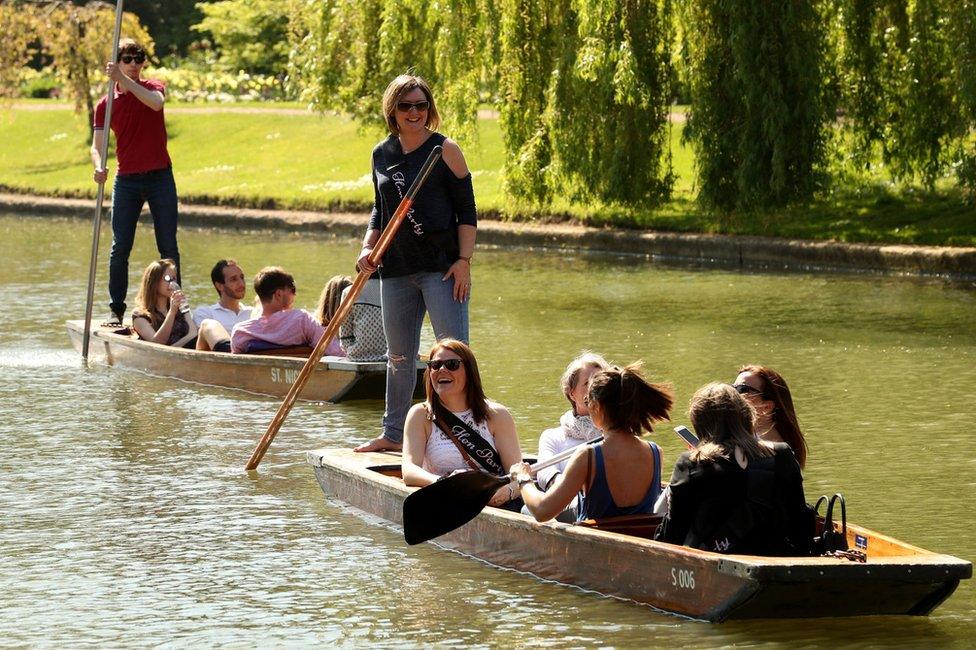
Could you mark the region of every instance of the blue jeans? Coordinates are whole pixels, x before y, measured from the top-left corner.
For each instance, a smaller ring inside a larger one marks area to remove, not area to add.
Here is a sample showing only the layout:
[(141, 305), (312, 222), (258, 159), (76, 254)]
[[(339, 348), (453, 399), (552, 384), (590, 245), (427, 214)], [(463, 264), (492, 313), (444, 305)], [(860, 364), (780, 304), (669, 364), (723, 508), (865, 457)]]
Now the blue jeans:
[(161, 258), (172, 258), (177, 266), (178, 276), (180, 259), (177, 240), (178, 202), (175, 183), (171, 168), (138, 174), (117, 175), (114, 181), (112, 203), (112, 221), (113, 239), (109, 263), (109, 292), (111, 300), (110, 307), (113, 312), (121, 315), (125, 313), (128, 284), (129, 256), (133, 245), (138, 219), (144, 204), (148, 201), (153, 220), (157, 248)]
[(382, 278), (381, 287), (384, 328), (388, 344), (388, 358), (386, 380), (386, 401), (383, 419), (383, 436), (392, 442), (402, 443), (405, 418), (411, 405), (416, 382), (415, 364), (419, 349), (421, 330), (425, 313), (429, 313), (436, 339), (453, 338), (468, 342), (468, 301), (456, 302), (453, 296), (454, 279), (442, 281), (443, 273), (424, 272), (400, 277)]

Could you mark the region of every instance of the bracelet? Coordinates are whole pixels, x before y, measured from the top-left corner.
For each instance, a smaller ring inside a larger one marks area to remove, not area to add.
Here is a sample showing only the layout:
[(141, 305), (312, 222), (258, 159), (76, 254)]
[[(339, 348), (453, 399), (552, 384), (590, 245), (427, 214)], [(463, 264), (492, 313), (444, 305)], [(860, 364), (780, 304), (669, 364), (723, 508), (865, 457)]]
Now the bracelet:
[(509, 494), (509, 499), (510, 501), (515, 499), (517, 495), (517, 494), (511, 482), (508, 484)]
[(458, 260), (463, 260), (467, 262), (470, 266), (471, 262), (472, 256), (460, 256), (459, 255)]

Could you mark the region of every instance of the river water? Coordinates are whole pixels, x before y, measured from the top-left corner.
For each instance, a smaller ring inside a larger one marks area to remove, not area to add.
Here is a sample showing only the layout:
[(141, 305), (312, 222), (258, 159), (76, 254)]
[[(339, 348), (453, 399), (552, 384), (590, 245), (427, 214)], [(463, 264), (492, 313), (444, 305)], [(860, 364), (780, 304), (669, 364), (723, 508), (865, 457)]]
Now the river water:
[[(931, 616), (702, 624), (498, 568), (428, 545), (407, 548), (398, 532), (325, 500), (303, 455), (309, 448), (352, 445), (376, 434), (383, 403), (298, 403), (256, 474), (241, 469), (274, 414), (279, 400), (103, 367), (84, 368), (68, 341), (62, 321), (83, 315), (91, 226), (81, 221), (10, 215), (0, 217), (0, 432), (5, 445), (0, 460), (0, 641), (5, 645), (278, 644), (532, 646), (716, 646), (787, 642), (809, 645), (968, 645), (976, 632), (976, 589), (969, 580)], [(557, 385), (565, 363), (583, 348), (598, 350), (619, 364), (643, 357), (651, 378), (674, 382), (677, 398), (674, 422), (687, 422), (686, 404), (695, 388), (711, 380), (731, 380), (746, 361), (773, 365), (788, 379), (811, 450), (805, 477), (808, 498), (840, 489), (848, 498), (850, 520), (923, 547), (969, 559), (976, 558), (976, 455), (971, 444), (976, 413), (976, 288), (971, 284), (858, 275), (758, 273), (670, 266), (635, 257), (479, 248), (474, 273), (472, 337), (489, 395), (512, 409), (524, 448), (533, 451), (540, 431), (554, 424), (566, 406)], [(194, 305), (214, 301), (208, 269), (222, 255), (237, 258), (249, 276), (268, 263), (283, 265), (297, 276), (299, 306), (312, 306), (326, 278), (352, 269), (356, 242), (304, 235), (184, 229), (181, 233), (185, 286)], [(133, 253), (132, 298), (140, 269), (155, 256), (151, 228), (142, 226)], [(669, 466), (682, 447), (667, 425), (655, 434)], [(103, 235), (96, 317), (104, 316), (108, 230)]]

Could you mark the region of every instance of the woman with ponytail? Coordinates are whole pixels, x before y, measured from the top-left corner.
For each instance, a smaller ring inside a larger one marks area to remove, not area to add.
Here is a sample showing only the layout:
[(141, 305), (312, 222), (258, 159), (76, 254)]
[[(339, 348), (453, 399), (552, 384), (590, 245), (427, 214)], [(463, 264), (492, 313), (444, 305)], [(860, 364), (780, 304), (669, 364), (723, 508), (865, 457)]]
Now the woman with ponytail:
[(511, 471), (515, 473), (526, 507), (539, 522), (551, 519), (565, 509), (577, 495), (581, 495), (577, 521), (623, 515), (651, 513), (661, 490), (661, 451), (655, 443), (642, 441), (640, 437), (644, 431), (651, 432), (653, 423), (668, 419), (673, 400), (670, 385), (649, 383), (642, 374), (640, 361), (623, 368), (614, 366), (597, 372), (591, 377), (585, 401), (594, 424), (605, 436), (599, 445), (581, 447), (546, 493), (538, 489), (526, 463), (513, 464)]

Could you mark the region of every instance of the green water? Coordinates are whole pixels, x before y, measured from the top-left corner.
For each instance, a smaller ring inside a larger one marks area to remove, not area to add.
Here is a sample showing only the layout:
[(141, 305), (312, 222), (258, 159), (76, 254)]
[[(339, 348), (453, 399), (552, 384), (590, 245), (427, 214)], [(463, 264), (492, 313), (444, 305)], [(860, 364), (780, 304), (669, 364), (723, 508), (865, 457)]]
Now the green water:
[[(713, 646), (787, 642), (811, 645), (969, 646), (976, 631), (976, 589), (969, 580), (929, 618), (880, 618), (702, 624), (492, 567), (429, 545), (406, 547), (397, 531), (325, 500), (303, 458), (307, 448), (353, 444), (377, 433), (382, 403), (298, 404), (256, 474), (243, 473), (242, 466), (279, 406), (274, 399), (101, 367), (85, 369), (69, 344), (62, 322), (83, 315), (91, 228), (85, 222), (9, 215), (0, 219), (0, 427), (5, 450), (0, 457), (0, 637), (5, 645), (91, 644), (106, 645), (190, 644), (287, 645)], [(586, 347), (620, 363), (644, 358), (651, 378), (674, 382), (678, 403), (674, 422), (686, 422), (686, 401), (701, 383), (731, 379), (746, 361), (773, 365), (788, 379), (811, 450), (805, 477), (808, 497), (841, 489), (849, 500), (849, 519), (914, 544), (970, 560), (976, 557), (976, 455), (971, 444), (976, 413), (976, 287), (872, 276), (747, 273), (663, 266), (640, 258), (481, 248), (475, 258), (472, 338), (489, 395), (511, 408), (527, 451), (566, 408), (557, 383), (566, 361)], [(250, 277), (264, 264), (281, 264), (297, 276), (299, 306), (312, 306), (326, 278), (352, 269), (356, 242), (298, 235), (185, 229), (181, 232), (184, 284), (194, 305), (216, 300), (208, 281), (210, 265), (221, 256), (235, 256)], [(134, 250), (130, 305), (140, 269), (155, 255), (150, 228), (142, 227)], [(109, 234), (103, 235), (96, 317), (107, 313), (105, 275)], [(667, 426), (656, 435), (669, 465), (682, 448)]]

